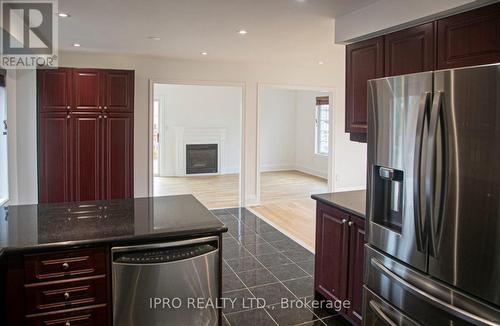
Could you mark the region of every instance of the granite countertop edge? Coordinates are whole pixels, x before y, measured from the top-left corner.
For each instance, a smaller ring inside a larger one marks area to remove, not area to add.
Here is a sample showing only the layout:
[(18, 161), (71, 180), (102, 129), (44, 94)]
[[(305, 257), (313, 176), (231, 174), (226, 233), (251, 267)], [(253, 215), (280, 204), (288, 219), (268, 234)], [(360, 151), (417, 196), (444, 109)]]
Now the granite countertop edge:
[(365, 219), (366, 215), (366, 214), (365, 210), (361, 211), (355, 208), (349, 206), (344, 203), (341, 203), (338, 201), (326, 198), (324, 197), (326, 196), (330, 196), (333, 194), (344, 194), (347, 192), (343, 192), (341, 193), (333, 193), (315, 194), (311, 195), (311, 198), (327, 205), (335, 207), (341, 210), (359, 217)]
[(136, 235), (114, 236), (107, 238), (103, 238), (76, 240), (46, 243), (19, 247), (20, 246), (0, 247), (0, 259), (3, 255), (10, 254), (17, 254), (53, 250), (75, 249), (81, 247), (85, 247), (109, 245), (136, 244), (147, 242), (168, 241), (173, 239), (198, 237), (224, 233), (228, 230), (226, 226), (220, 225), (221, 226), (208, 227), (196, 229), (181, 230), (177, 230), (146, 234)]

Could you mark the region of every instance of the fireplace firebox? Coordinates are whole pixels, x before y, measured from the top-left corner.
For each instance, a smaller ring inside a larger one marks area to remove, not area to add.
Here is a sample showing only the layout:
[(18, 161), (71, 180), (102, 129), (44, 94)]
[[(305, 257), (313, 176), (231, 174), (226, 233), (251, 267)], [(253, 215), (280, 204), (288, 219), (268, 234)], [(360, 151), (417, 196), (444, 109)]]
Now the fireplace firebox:
[(218, 144), (187, 144), (186, 147), (186, 174), (218, 173)]

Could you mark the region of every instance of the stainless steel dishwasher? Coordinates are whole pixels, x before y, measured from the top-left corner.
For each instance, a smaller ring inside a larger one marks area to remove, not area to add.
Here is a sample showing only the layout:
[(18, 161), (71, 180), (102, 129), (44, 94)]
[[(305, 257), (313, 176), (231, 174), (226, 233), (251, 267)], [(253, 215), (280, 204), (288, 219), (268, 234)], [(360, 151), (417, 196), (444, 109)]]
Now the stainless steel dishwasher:
[(219, 249), (218, 236), (190, 240), (156, 244), (112, 248), (113, 324), (117, 326), (210, 325), (218, 325), (217, 299), (219, 295)]

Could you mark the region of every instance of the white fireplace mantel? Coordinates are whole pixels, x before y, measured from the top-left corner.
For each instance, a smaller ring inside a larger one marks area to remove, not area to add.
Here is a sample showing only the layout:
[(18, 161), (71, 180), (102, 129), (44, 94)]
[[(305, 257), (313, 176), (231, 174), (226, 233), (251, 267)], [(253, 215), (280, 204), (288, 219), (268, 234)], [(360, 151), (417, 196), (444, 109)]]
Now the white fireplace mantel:
[[(219, 174), (223, 173), (225, 165), (224, 164), (224, 152), (226, 136), (226, 128), (203, 128), (183, 127), (178, 126), (174, 127), (176, 160), (175, 161), (175, 176), (186, 176), (186, 145), (195, 144), (218, 144), (218, 173), (214, 174)], [(210, 174), (202, 174), (206, 176)]]

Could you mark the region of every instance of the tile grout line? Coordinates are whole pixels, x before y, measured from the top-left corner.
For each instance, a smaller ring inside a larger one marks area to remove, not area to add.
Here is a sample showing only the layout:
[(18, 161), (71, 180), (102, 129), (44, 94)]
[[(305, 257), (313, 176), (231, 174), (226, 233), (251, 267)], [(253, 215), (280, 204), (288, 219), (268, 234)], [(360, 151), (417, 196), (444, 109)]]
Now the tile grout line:
[[(248, 251), (251, 256), (255, 259), (270, 273), (277, 279), (278, 279), (278, 282), (282, 285), (298, 300), (300, 300), (301, 299), (294, 294), (280, 279), (265, 266), (261, 263), (259, 259), (249, 251), (242, 245), (243, 248)], [(320, 320), (322, 319), (311, 310), (312, 309), (306, 308), (309, 311), (316, 317)], [(311, 275), (304, 270), (297, 264), (294, 261), (290, 260), (292, 263), (296, 265), (308, 275)], [(276, 249), (273, 245), (266, 240), (267, 239), (262, 238), (264, 242), (268, 244), (272, 247)], [(240, 219), (235, 216), (235, 215), (231, 213), (235, 218), (245, 225), (246, 225), (246, 223)], [(255, 295), (249, 287), (248, 289), (252, 294), (255, 298)], [(255, 216), (260, 219), (261, 218), (251, 212), (249, 213), (251, 213)], [(256, 233), (254, 229), (254, 233)], [(234, 240), (238, 241), (237, 239)]]

